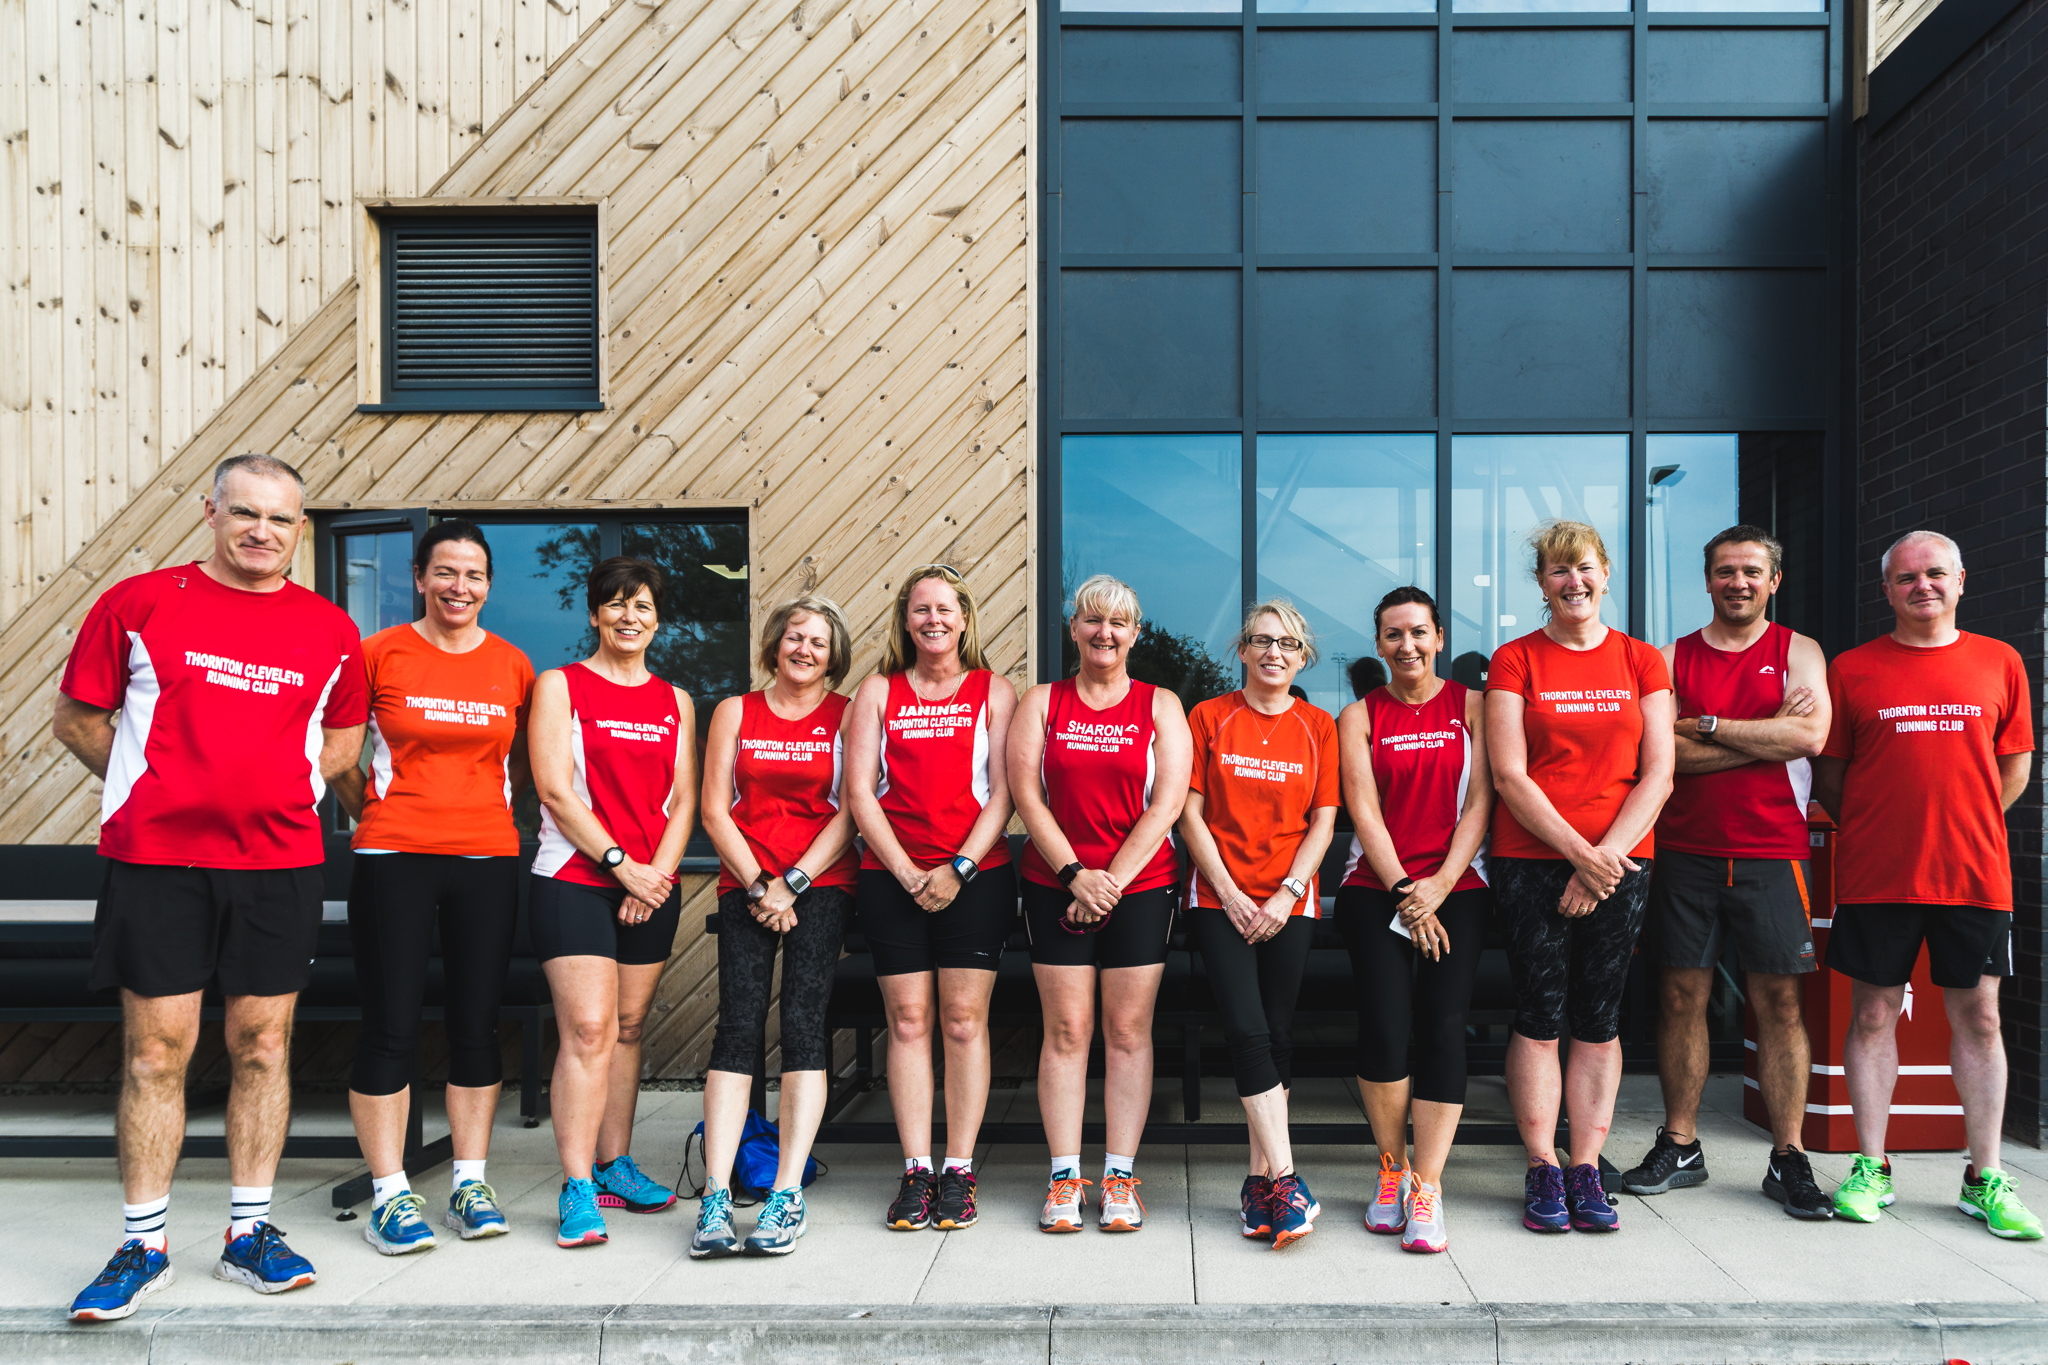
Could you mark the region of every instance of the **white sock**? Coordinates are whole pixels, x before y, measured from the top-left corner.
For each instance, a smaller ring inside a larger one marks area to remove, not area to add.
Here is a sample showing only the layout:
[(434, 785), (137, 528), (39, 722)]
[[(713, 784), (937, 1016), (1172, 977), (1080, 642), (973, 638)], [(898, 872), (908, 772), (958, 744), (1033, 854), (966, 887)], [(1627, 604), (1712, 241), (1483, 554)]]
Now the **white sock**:
[(230, 1240), (253, 1232), (258, 1222), (267, 1220), (270, 1216), (273, 1187), (231, 1187), (231, 1221), (229, 1231)]
[(906, 1172), (913, 1170), (922, 1169), (928, 1172), (932, 1171), (932, 1159), (930, 1155), (905, 1157), (905, 1166)]
[(452, 1164), (453, 1168), (451, 1191), (458, 1190), (465, 1183), (471, 1181), (484, 1182), (486, 1161), (482, 1159), (474, 1160), (455, 1159)]
[(151, 1249), (159, 1251), (167, 1251), (167, 1217), (168, 1195), (138, 1204), (123, 1204), (124, 1240), (138, 1240)]
[(1080, 1154), (1051, 1157), (1049, 1180), (1056, 1180), (1066, 1175), (1078, 1176), (1080, 1168)]
[(943, 1172), (949, 1172), (958, 1171), (964, 1174), (972, 1174), (972, 1158), (954, 1158), (950, 1156), (944, 1159)]
[(385, 1177), (373, 1177), (373, 1208), (381, 1207), (392, 1198), (410, 1192), (409, 1182), (406, 1173), (402, 1170)]
[(1134, 1172), (1134, 1157), (1105, 1153), (1103, 1176), (1105, 1181), (1114, 1175), (1129, 1176)]

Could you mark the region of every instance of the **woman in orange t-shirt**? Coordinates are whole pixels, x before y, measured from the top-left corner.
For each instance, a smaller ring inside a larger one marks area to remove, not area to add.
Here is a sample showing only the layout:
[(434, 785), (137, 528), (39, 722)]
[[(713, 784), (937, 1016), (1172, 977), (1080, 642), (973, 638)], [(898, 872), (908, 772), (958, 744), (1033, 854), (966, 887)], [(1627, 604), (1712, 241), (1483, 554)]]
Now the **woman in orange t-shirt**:
[[(1610, 563), (1599, 533), (1583, 523), (1551, 520), (1531, 533), (1536, 580), (1550, 618), (1542, 629), (1502, 646), (1490, 660), (1485, 717), (1498, 802), (1491, 831), (1490, 882), (1510, 930), (1509, 961), (1517, 1006), (1506, 1066), (1511, 1099), (1530, 1164), (1525, 1186), (1525, 1227), (1538, 1232), (1618, 1230), (1618, 1218), (1601, 1190), (1597, 1159), (1611, 1120), (1623, 1062), (1617, 1036), (1622, 995), (1647, 900), (1655, 821), (1673, 785), (1675, 699), (1659, 651), (1600, 623), (1600, 601), (1608, 590)], [(1553, 1139), (1561, 1098), (1571, 1120), (1573, 1168), (1560, 1169)], [(1568, 1021), (1573, 1039), (1569, 1078), (1560, 1075), (1557, 1039)]]
[(357, 1137), (376, 1186), (365, 1238), (385, 1256), (424, 1250), (435, 1244), (422, 1199), (410, 1191), (402, 1163), (410, 1081), (414, 1072), (434, 931), (440, 928), (449, 1059), (446, 1098), (456, 1169), (445, 1219), (467, 1240), (507, 1231), (483, 1171), (502, 1078), (497, 1023), (517, 914), (520, 844), (510, 805), (528, 778), (524, 725), (535, 673), (524, 653), (478, 624), (493, 573), (489, 546), (474, 523), (451, 517), (428, 530), (414, 553), (415, 586), (427, 609), (421, 620), (383, 630), (363, 642), (370, 702), (371, 770), (351, 769), (333, 783), (339, 801), (357, 820), (348, 923), (363, 1015), (348, 1097)]
[(1249, 1172), (1241, 1192), (1242, 1233), (1249, 1238), (1270, 1237), (1276, 1249), (1308, 1233), (1319, 1207), (1294, 1170), (1288, 1133), (1287, 1088), (1290, 1077), (1292, 1016), (1319, 908), (1316, 871), (1330, 842), (1341, 797), (1336, 728), (1331, 715), (1289, 694), (1296, 674), (1317, 656), (1307, 621), (1285, 598), (1253, 606), (1239, 634), (1238, 654), (1248, 673), (1242, 690), (1199, 703), (1188, 717), (1194, 743), (1193, 772), (1179, 828), (1195, 867), (1187, 921), (1219, 1010), (1250, 1132)]

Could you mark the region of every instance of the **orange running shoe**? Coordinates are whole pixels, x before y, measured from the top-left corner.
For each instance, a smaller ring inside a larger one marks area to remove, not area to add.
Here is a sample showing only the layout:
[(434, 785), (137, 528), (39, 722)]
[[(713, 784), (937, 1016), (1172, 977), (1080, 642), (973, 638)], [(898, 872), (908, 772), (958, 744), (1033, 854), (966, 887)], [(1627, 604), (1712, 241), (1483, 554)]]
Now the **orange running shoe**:
[(1042, 1232), (1080, 1232), (1083, 1227), (1083, 1211), (1086, 1203), (1083, 1187), (1093, 1183), (1072, 1175), (1064, 1175), (1051, 1181), (1039, 1224)]
[(1380, 1234), (1400, 1234), (1408, 1223), (1408, 1204), (1414, 1189), (1414, 1178), (1411, 1170), (1404, 1166), (1397, 1166), (1392, 1155), (1383, 1151), (1375, 1195), (1365, 1214), (1365, 1226), (1369, 1231)]
[(1134, 1232), (1142, 1229), (1144, 1209), (1135, 1187), (1143, 1183), (1131, 1174), (1107, 1174), (1101, 1185), (1099, 1227), (1106, 1232)]

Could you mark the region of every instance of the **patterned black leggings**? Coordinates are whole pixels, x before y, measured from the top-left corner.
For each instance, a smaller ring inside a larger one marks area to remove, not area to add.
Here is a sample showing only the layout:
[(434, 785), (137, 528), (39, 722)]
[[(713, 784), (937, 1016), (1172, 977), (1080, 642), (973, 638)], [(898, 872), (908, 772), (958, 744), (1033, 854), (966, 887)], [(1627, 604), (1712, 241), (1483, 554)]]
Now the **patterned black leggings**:
[(780, 1026), (783, 1072), (829, 1070), (825, 1014), (852, 900), (844, 889), (814, 886), (795, 900), (796, 927), (785, 936), (766, 929), (750, 914), (744, 887), (728, 891), (719, 898), (718, 969), (719, 1015), (708, 1069), (751, 1076), (765, 1031), (777, 948), (783, 949)]
[(1531, 1040), (1555, 1040), (1568, 1020), (1572, 1039), (1590, 1044), (1605, 1043), (1618, 1036), (1621, 1009), (1629, 969), (1644, 919), (1652, 861), (1640, 858), (1640, 870), (1626, 874), (1614, 892), (1588, 915), (1569, 919), (1558, 912), (1558, 902), (1575, 868), (1565, 859), (1489, 858), (1490, 881), (1498, 904), (1510, 927), (1509, 961), (1515, 1001), (1514, 1031)]

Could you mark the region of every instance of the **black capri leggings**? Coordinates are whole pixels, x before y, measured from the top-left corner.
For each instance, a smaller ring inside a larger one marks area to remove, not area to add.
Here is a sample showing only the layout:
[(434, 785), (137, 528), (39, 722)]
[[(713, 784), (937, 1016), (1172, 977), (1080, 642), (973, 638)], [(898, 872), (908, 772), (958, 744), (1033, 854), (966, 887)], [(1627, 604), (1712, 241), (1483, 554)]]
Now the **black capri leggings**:
[(777, 948), (783, 955), (780, 1001), (782, 1072), (829, 1071), (829, 1045), (825, 1033), (825, 1015), (852, 899), (841, 887), (812, 887), (795, 900), (796, 926), (785, 936), (767, 929), (750, 912), (744, 887), (720, 895), (717, 946), (719, 1013), (708, 1069), (751, 1076), (764, 1037)]
[(1220, 907), (1195, 906), (1188, 915), (1191, 937), (1201, 954), (1214, 1001), (1221, 1013), (1239, 1097), (1258, 1095), (1291, 1083), (1291, 1028), (1303, 972), (1315, 927), (1313, 919), (1298, 914), (1273, 938), (1257, 945), (1249, 944)]
[(503, 1080), (497, 1025), (517, 917), (518, 858), (392, 852), (355, 855), (349, 898), (349, 929), (362, 1014), (350, 1088), (359, 1094), (379, 1096), (402, 1092), (412, 1080), (436, 927), (443, 966), (444, 1021), (449, 1047), (448, 1085), (485, 1088)]
[(1437, 919), (1449, 936), (1450, 947), (1439, 960), (1431, 960), (1411, 941), (1388, 927), (1401, 898), (1376, 887), (1346, 886), (1336, 893), (1336, 922), (1351, 954), (1358, 1015), (1356, 1074), (1367, 1082), (1392, 1083), (1412, 1076), (1411, 1098), (1447, 1104), (1463, 1104), (1467, 1085), (1466, 1038), (1467, 1016), (1492, 907), (1491, 891), (1473, 888), (1449, 894), (1437, 909)]
[(1639, 858), (1639, 870), (1626, 873), (1612, 894), (1587, 915), (1569, 918), (1558, 913), (1558, 902), (1575, 868), (1563, 859), (1490, 858), (1491, 883), (1510, 927), (1509, 960), (1515, 1000), (1514, 1031), (1531, 1040), (1556, 1040), (1567, 1023), (1574, 1040), (1592, 1044), (1606, 1043), (1617, 1037), (1628, 973), (1643, 923), (1651, 878), (1652, 860)]

